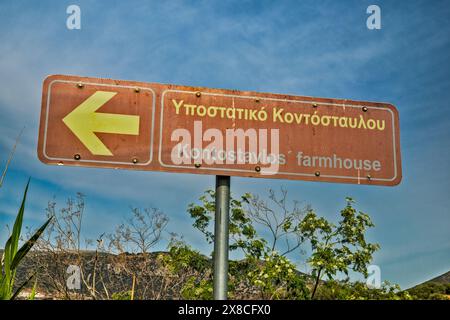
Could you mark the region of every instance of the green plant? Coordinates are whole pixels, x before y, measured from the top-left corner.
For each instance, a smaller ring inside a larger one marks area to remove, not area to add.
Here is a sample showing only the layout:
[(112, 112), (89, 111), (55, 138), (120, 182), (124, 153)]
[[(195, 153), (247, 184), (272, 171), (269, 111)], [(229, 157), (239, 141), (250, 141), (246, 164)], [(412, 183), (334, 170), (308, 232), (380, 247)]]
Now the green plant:
[[(231, 197), (230, 202), (230, 218), (229, 223), (230, 243), (229, 247), (231, 251), (241, 249), (247, 255), (258, 257), (263, 256), (267, 241), (258, 236), (251, 219), (246, 213), (243, 207), (243, 202), (248, 203), (251, 195), (247, 193), (242, 196), (240, 200)], [(214, 235), (210, 228), (210, 224), (215, 214), (215, 191), (211, 190), (207, 190), (199, 199), (202, 204), (190, 204), (187, 211), (194, 220), (193, 227), (203, 233), (207, 242), (212, 245), (214, 239)]]
[(129, 291), (125, 291), (113, 293), (111, 296), (111, 299), (114, 300), (132, 300), (132, 292), (130, 289)]
[(408, 290), (411, 295), (416, 299), (425, 300), (445, 300), (450, 298), (447, 295), (450, 293), (450, 284), (439, 283), (433, 282), (428, 282), (415, 287)]
[[(238, 200), (234, 198), (230, 198), (230, 222), (229, 226), (230, 238), (229, 251), (241, 249), (244, 254), (244, 259), (240, 261), (230, 261), (229, 273), (228, 294), (232, 299), (304, 299), (308, 297), (309, 293), (304, 276), (297, 272), (295, 267), (284, 254), (291, 252), (299, 247), (298, 243), (280, 255), (274, 250), (277, 240), (289, 241), (288, 235), (300, 240), (295, 233), (297, 228), (293, 225), (300, 220), (301, 212), (296, 208), (292, 211), (288, 211), (285, 205), (286, 193), (279, 201), (273, 194), (271, 199), (279, 206), (281, 219), (278, 219), (278, 214), (258, 198), (246, 193)], [(199, 199), (201, 204), (190, 204), (187, 211), (194, 220), (193, 226), (198, 230), (203, 233), (208, 243), (213, 243), (214, 237), (210, 226), (215, 213), (215, 194), (214, 190), (208, 190)], [(184, 299), (212, 299), (212, 278), (204, 275), (211, 275), (212, 271), (211, 265), (207, 266), (210, 272), (205, 272), (204, 265), (195, 267), (200, 260), (195, 258), (196, 263), (190, 261), (189, 266), (195, 268), (202, 278), (191, 277), (184, 285), (182, 290)], [(264, 226), (271, 231), (273, 238), (270, 243), (258, 234), (255, 224)], [(182, 252), (185, 257), (196, 257), (189, 247), (183, 246), (175, 248), (173, 252)], [(176, 264), (180, 265), (183, 260), (175, 259)], [(245, 203), (250, 208), (243, 208)]]
[[(286, 191), (282, 190), (281, 197), (276, 197), (272, 191), (269, 198), (275, 206), (271, 206), (264, 201), (250, 194), (246, 194), (238, 200), (232, 198), (230, 202), (230, 250), (242, 249), (245, 259), (239, 262), (230, 261), (229, 278), (229, 295), (235, 299), (243, 298), (278, 299), (313, 299), (324, 275), (331, 281), (340, 273), (348, 275), (350, 271), (361, 273), (367, 277), (367, 267), (372, 259), (372, 254), (379, 249), (379, 245), (367, 242), (365, 235), (368, 229), (374, 226), (368, 214), (355, 210), (353, 198), (346, 198), (346, 207), (340, 211), (341, 220), (335, 225), (325, 218), (319, 216), (308, 206), (306, 210), (294, 205), (294, 209), (288, 209), (286, 202)], [(191, 204), (187, 211), (194, 220), (193, 226), (205, 235), (207, 242), (212, 243), (214, 236), (210, 226), (215, 210), (215, 192), (209, 189), (200, 199), (201, 204)], [(350, 299), (369, 298), (378, 296), (397, 298), (397, 287), (385, 287), (378, 291), (368, 291), (359, 284), (342, 283), (334, 295)], [(298, 272), (294, 264), (285, 255), (294, 251), (301, 252), (300, 246), (307, 242), (311, 244), (311, 256), (306, 260), (312, 268), (312, 276), (308, 277)], [(187, 284), (189, 298), (206, 298), (210, 283), (206, 281), (192, 281)], [(255, 224), (264, 227), (273, 240), (268, 241), (259, 234)], [(277, 245), (279, 243), (286, 243), (285, 247)], [(281, 250), (281, 254), (276, 251), (277, 246)], [(288, 244), (292, 239), (292, 245)], [(245, 209), (244, 204), (248, 205)]]
[(259, 289), (261, 297), (264, 299), (308, 299), (309, 295), (309, 291), (306, 285), (305, 277), (296, 270), (296, 266), (285, 257), (274, 252), (269, 255), (266, 255), (262, 263), (255, 262), (254, 268), (246, 274), (247, 276), (253, 286)]
[(190, 277), (183, 287), (181, 292), (181, 296), (185, 299), (191, 300), (192, 299), (205, 300), (209, 300), (213, 299), (213, 286), (212, 279), (202, 279), (199, 281), (194, 277)]
[(313, 299), (320, 283), (323, 275), (327, 276), (328, 280), (332, 280), (338, 272), (344, 273), (347, 277), (350, 270), (361, 273), (367, 278), (367, 266), (371, 262), (373, 253), (379, 249), (379, 245), (366, 242), (365, 235), (367, 229), (374, 226), (369, 216), (362, 212), (356, 210), (353, 206), (354, 200), (350, 198), (346, 198), (347, 206), (340, 211), (341, 218), (337, 226), (323, 218), (318, 216), (311, 210), (307, 214), (303, 220), (299, 225), (299, 231), (302, 237), (309, 240), (311, 244), (312, 253), (308, 261), (312, 269), (312, 275), (314, 278), (314, 285), (312, 290), (311, 299)]
[(52, 219), (51, 217), (22, 245), (20, 249), (18, 249), (22, 226), (26, 199), (30, 181), (29, 180), (26, 186), (20, 208), (16, 217), (12, 232), (5, 245), (0, 267), (0, 299), (2, 300), (15, 299), (20, 292), (34, 277), (34, 274), (30, 277), (14, 291), (14, 285), (17, 269), (20, 263), (36, 242)]
[(35, 279), (34, 284), (32, 288), (32, 290), (28, 298), (28, 300), (35, 300), (36, 294), (37, 283), (37, 279)]
[(324, 282), (318, 290), (317, 289), (316, 299), (321, 300), (411, 300), (412, 298), (408, 291), (402, 291), (398, 285), (391, 285), (388, 281), (383, 282), (379, 288), (371, 288), (362, 282), (352, 282), (348, 279), (339, 281), (335, 280), (331, 280)]
[(165, 274), (167, 274), (173, 288), (176, 288), (176, 297), (184, 299), (212, 299), (212, 277), (211, 273), (212, 267), (210, 260), (181, 241), (177, 240), (170, 243), (168, 254), (159, 254), (157, 260)]

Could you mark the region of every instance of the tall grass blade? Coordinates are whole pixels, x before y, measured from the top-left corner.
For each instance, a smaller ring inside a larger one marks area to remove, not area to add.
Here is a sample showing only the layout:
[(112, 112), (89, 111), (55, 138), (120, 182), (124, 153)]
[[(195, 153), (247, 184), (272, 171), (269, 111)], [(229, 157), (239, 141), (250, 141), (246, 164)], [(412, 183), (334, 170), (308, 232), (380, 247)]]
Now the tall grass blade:
[(17, 268), (17, 267), (20, 262), (33, 246), (44, 231), (45, 229), (51, 221), (53, 217), (50, 217), (35, 233), (20, 249), (16, 254), (14, 257), (13, 261), (11, 263), (11, 269), (13, 269)]
[(13, 300), (16, 298), (25, 287), (35, 276), (35, 274), (33, 274), (18, 288), (17, 289), (11, 297), (10, 299)]
[(5, 177), (9, 167), (10, 163), (11, 162), (18, 144), (21, 136), (25, 128), (26, 127), (23, 127), (16, 139), (15, 143), (11, 151), (4, 169), (0, 178), (0, 188), (2, 187)]
[(36, 278), (31, 292), (29, 298), (28, 296), (28, 300), (35, 300), (36, 293), (37, 283), (37, 278)]

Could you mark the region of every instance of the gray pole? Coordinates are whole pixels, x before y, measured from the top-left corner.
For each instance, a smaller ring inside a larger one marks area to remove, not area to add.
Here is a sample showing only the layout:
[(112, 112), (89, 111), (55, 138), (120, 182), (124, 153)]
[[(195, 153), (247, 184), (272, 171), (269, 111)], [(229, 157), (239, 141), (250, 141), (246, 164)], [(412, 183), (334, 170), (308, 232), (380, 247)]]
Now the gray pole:
[(216, 186), (215, 209), (215, 222), (214, 245), (214, 263), (213, 286), (214, 299), (219, 300), (227, 300), (228, 278), (228, 261), (229, 239), (229, 217), (230, 195), (230, 176), (216, 176)]

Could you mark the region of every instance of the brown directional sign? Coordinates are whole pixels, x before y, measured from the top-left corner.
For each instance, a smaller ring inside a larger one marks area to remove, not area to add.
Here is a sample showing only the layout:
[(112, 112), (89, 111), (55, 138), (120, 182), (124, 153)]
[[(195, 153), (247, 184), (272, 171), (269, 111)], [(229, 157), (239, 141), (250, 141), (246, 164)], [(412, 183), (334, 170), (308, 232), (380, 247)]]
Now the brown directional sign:
[(393, 105), (385, 103), (345, 100), (216, 89), (71, 76), (53, 75), (44, 80), (38, 148), (39, 159), (46, 164), (68, 165), (173, 172), (285, 179), (377, 185), (398, 185), (402, 176), (401, 165), (398, 112)]

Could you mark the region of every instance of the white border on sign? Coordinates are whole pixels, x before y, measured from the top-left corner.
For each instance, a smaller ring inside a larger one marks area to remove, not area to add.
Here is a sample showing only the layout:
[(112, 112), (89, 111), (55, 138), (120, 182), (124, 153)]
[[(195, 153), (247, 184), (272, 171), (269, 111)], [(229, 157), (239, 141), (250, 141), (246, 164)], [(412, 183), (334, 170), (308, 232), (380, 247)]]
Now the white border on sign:
[[(131, 165), (131, 162), (108, 161), (104, 160), (75, 160), (72, 158), (57, 158), (48, 156), (46, 152), (47, 133), (48, 121), (49, 114), (50, 110), (51, 88), (54, 83), (71, 83), (76, 84), (81, 82), (79, 81), (65, 80), (58, 79), (51, 81), (48, 87), (47, 96), (46, 114), (44, 134), (43, 149), (43, 156), (49, 160), (58, 161), (67, 161), (79, 163), (79, 162), (92, 163), (122, 164)], [(109, 84), (99, 83), (86, 82), (80, 81), (86, 85), (91, 85), (107, 87), (126, 88), (135, 89), (133, 88), (138, 88), (141, 90), (146, 90), (152, 92), (152, 105), (150, 137), (151, 140), (150, 145), (150, 155), (149, 160), (145, 163), (138, 163), (132, 165), (134, 166), (144, 166), (149, 164), (152, 162), (153, 150), (153, 139), (154, 135), (153, 133), (154, 129), (155, 107), (156, 95), (153, 89), (149, 88), (142, 87), (136, 86), (129, 86)]]
[[(389, 179), (385, 178), (378, 178), (372, 177), (371, 180), (376, 181), (394, 181), (397, 177), (396, 139), (395, 132), (395, 125), (394, 127), (395, 119), (394, 114), (391, 109), (383, 107), (378, 107), (362, 105), (349, 105), (334, 103), (327, 103), (314, 101), (294, 100), (249, 96), (245, 96), (226, 94), (212, 93), (202, 92), (202, 95), (217, 96), (236, 98), (250, 99), (254, 100), (255, 99), (275, 101), (295, 103), (307, 103), (312, 104), (316, 103), (317, 105), (346, 107), (361, 108), (366, 107), (370, 109), (375, 109), (388, 111), (391, 113), (393, 138), (393, 147), (394, 169), (394, 177)], [(163, 163), (161, 154), (162, 148), (163, 119), (164, 115), (164, 95), (169, 92), (181, 93), (196, 94), (196, 91), (173, 90), (167, 89), (161, 95), (161, 107), (160, 130), (160, 138), (158, 159), (161, 166), (172, 168), (193, 168), (193, 166), (187, 165), (172, 165)], [(223, 168), (210, 168), (200, 167), (195, 170), (223, 171), (238, 172), (244, 172), (255, 173), (254, 170)], [(320, 177), (325, 178), (349, 179), (361, 181), (361, 176), (348, 176), (326, 175), (321, 174)], [(283, 172), (279, 171), (275, 175), (283, 175), (300, 176), (315, 177), (315, 174), (290, 172)], [(260, 176), (268, 178), (271, 176)]]

